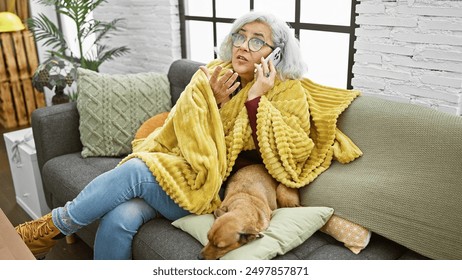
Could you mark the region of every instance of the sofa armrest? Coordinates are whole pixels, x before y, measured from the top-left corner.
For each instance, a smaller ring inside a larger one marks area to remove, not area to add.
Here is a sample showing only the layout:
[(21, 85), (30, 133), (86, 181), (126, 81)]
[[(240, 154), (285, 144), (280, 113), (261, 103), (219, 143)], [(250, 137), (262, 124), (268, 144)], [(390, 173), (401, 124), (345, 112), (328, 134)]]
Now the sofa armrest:
[(41, 173), (44, 164), (49, 160), (55, 157), (66, 154), (78, 152), (82, 150), (82, 145), (80, 140), (79, 123), (79, 115), (75, 102), (74, 102), (36, 109), (32, 114), (31, 121), (37, 154), (37, 159)]

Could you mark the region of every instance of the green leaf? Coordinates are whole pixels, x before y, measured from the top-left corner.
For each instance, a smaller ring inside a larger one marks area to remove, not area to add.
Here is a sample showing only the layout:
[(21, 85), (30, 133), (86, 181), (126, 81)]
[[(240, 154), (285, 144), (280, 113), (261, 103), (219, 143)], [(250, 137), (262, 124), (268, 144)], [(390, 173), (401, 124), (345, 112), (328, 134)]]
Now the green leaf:
[(37, 18), (31, 18), (27, 20), (27, 25), (37, 41), (44, 41), (43, 44), (45, 46), (50, 46), (54, 49), (58, 49), (59, 53), (63, 53), (67, 50), (69, 50), (67, 43), (64, 38), (63, 34), (56, 25), (43, 14), (39, 14)]
[[(97, 71), (100, 65), (104, 62), (115, 58), (124, 55), (129, 52), (128, 48), (124, 46), (110, 49), (101, 42), (109, 36), (110, 33), (118, 30), (118, 25), (122, 19), (118, 18), (108, 22), (104, 22), (93, 19), (89, 16), (95, 9), (108, 1), (104, 0), (37, 0), (38, 3), (48, 6), (55, 6), (58, 16), (68, 16), (75, 24), (77, 37), (69, 40), (77, 42), (79, 49), (79, 54), (73, 54), (69, 47), (61, 30), (50, 20), (45, 15), (41, 14), (37, 17), (32, 18), (27, 21), (29, 27), (37, 41), (43, 41), (44, 46), (49, 46), (54, 49), (48, 52), (53, 55), (60, 57), (79, 62), (81, 67)], [(93, 40), (89, 50), (85, 55), (83, 52), (83, 43), (86, 42)], [(96, 45), (96, 54), (91, 52)]]

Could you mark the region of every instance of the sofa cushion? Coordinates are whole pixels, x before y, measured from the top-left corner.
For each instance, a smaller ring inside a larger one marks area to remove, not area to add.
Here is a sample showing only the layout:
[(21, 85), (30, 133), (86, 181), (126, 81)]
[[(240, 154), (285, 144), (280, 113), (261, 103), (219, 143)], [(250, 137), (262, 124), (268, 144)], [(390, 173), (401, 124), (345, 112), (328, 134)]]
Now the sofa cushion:
[(159, 73), (117, 74), (110, 75), (79, 68), (78, 73), (78, 92), (77, 107), (80, 117), (80, 136), (83, 146), (82, 157), (97, 156), (123, 156), (131, 152), (131, 143), (136, 131), (143, 122), (152, 116), (171, 109), (171, 101), (169, 85), (167, 75)]
[(169, 112), (163, 112), (161, 113), (156, 115), (150, 118), (141, 124), (141, 125), (137, 130), (135, 135), (134, 140), (145, 138), (156, 129), (162, 126), (165, 122), (165, 121), (169, 114)]
[[(330, 236), (324, 233), (317, 231), (301, 245), (293, 249), (284, 255), (276, 255), (275, 260), (382, 260), (408, 259), (421, 260), (426, 258), (413, 252), (408, 249), (385, 238), (376, 234), (372, 234), (370, 244), (359, 254), (354, 254), (341, 243)], [(194, 260), (198, 258), (199, 254), (203, 247), (203, 245), (189, 234), (171, 225), (171, 222), (163, 218), (156, 218), (143, 225), (135, 236), (133, 242), (133, 259), (140, 259), (184, 260)]]
[(64, 203), (71, 200), (76, 197), (85, 186), (92, 180), (101, 174), (114, 168), (119, 163), (121, 159), (116, 157), (94, 157), (84, 158), (78, 153), (72, 153), (53, 158), (46, 162), (42, 171), (42, 175), (44, 182), (44, 188), (54, 196), (56, 200)]
[[(326, 223), (333, 213), (333, 209), (326, 207), (298, 207), (294, 208), (281, 208), (273, 211), (269, 227), (263, 233), (263, 237), (225, 254), (221, 259), (271, 259), (278, 255), (283, 255), (289, 251), (302, 243)], [(211, 213), (204, 215), (189, 215), (173, 222), (173, 225), (189, 233), (205, 246), (208, 242), (207, 234), (214, 221), (214, 217)]]
[(163, 218), (155, 218), (143, 225), (135, 236), (133, 242), (133, 259), (151, 259), (174, 260), (197, 260), (200, 251), (202, 247), (200, 243), (187, 233), (180, 230), (171, 225), (171, 221)]
[(301, 203), (307, 206), (326, 206), (334, 208), (337, 215), (356, 223), (428, 257), (436, 259), (462, 259), (462, 244), (460, 236), (462, 225), (462, 211), (459, 205), (462, 192), (459, 175), (462, 168), (462, 118), (415, 105), (403, 104), (366, 96), (361, 96), (342, 114), (338, 124), (340, 129), (350, 137), (365, 153), (362, 157), (347, 165), (342, 165), (336, 162), (327, 170), (307, 187), (301, 190)]

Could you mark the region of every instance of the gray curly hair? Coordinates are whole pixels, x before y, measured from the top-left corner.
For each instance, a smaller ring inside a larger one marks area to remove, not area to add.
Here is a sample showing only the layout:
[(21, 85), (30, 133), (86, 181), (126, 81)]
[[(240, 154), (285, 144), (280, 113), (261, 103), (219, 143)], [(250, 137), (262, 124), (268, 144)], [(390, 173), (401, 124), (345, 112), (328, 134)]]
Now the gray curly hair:
[(280, 63), (276, 67), (276, 69), (282, 79), (299, 79), (307, 70), (307, 66), (302, 58), (299, 42), (290, 29), (289, 25), (285, 22), (281, 20), (274, 15), (269, 13), (257, 12), (252, 11), (235, 20), (229, 34), (224, 39), (220, 47), (218, 55), (221, 60), (226, 61), (231, 61), (232, 57), (232, 50), (233, 46), (231, 38), (232, 34), (238, 32), (245, 24), (257, 21), (258, 22), (266, 23), (270, 28), (272, 32), (272, 40), (275, 47), (280, 47), (282, 50), (282, 58)]

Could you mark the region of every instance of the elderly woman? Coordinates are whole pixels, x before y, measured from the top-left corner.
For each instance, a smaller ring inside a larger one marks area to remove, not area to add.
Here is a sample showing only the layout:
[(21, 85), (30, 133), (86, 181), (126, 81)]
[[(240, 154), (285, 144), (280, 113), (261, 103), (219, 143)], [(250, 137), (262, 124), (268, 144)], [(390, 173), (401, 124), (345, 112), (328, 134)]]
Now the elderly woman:
[[(221, 46), (218, 60), (213, 61), (196, 72), (162, 127), (154, 131), (148, 137), (133, 141), (133, 153), (126, 157), (116, 168), (101, 175), (88, 184), (76, 198), (41, 218), (18, 226), (17, 231), (34, 254), (38, 256), (46, 254), (60, 237), (74, 233), (97, 219), (101, 219), (94, 246), (94, 259), (128, 259), (132, 258), (131, 247), (133, 237), (142, 224), (160, 214), (171, 221), (192, 213), (201, 214), (213, 212), (221, 203), (222, 185), (236, 170), (248, 164), (263, 163), (274, 178), (297, 192), (327, 168), (333, 158), (343, 162), (348, 162), (359, 156), (360, 152), (349, 139), (335, 128), (335, 119), (358, 94), (345, 91), (341, 98), (324, 106), (322, 93), (331, 90), (301, 78), (307, 67), (302, 61), (298, 42), (286, 23), (269, 14), (251, 12), (236, 20)], [(277, 65), (263, 60), (278, 46), (282, 51), (282, 59)], [(327, 118), (319, 112), (316, 119), (310, 113), (327, 111)]]

